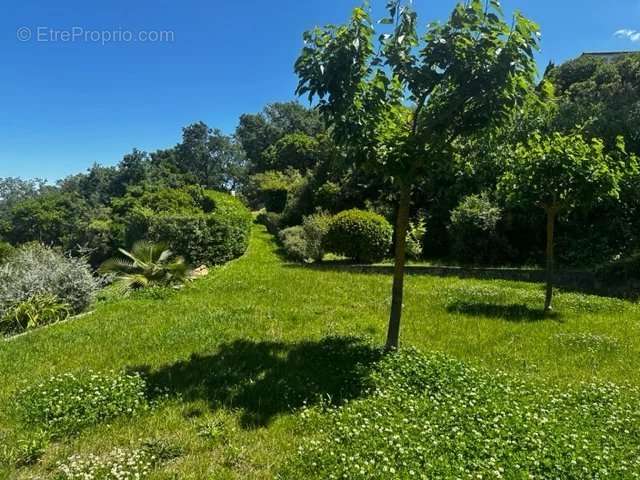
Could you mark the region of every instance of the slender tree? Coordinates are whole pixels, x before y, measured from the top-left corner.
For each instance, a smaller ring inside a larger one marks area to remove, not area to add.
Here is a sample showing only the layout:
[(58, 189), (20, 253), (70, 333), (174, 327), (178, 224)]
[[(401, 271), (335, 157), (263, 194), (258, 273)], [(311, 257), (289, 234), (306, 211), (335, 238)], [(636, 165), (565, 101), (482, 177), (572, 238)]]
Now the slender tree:
[(555, 228), (559, 213), (568, 212), (579, 206), (588, 207), (605, 198), (617, 198), (619, 194), (620, 182), (626, 170), (632, 169), (637, 170), (637, 163), (635, 158), (626, 154), (623, 141), (619, 137), (616, 151), (610, 154), (605, 151), (603, 141), (599, 139), (585, 140), (581, 134), (564, 135), (556, 132), (546, 137), (534, 132), (527, 142), (518, 145), (507, 165), (506, 171), (499, 183), (499, 189), (510, 204), (523, 206), (527, 208), (536, 205), (544, 209), (546, 216), (546, 290), (544, 311), (548, 313), (552, 310), (554, 276), (555, 264)]
[(389, 350), (398, 348), (403, 295), (406, 233), (408, 229), (412, 189), (416, 182), (429, 174), (430, 166), (447, 159), (447, 147), (460, 136), (485, 128), (506, 118), (530, 91), (537, 73), (533, 54), (538, 45), (537, 25), (517, 13), (511, 25), (506, 24), (498, 0), (470, 0), (457, 5), (446, 24), (431, 23), (422, 35), (418, 32), (416, 11), (399, 0), (387, 3), (389, 15), (377, 23), (384, 32), (377, 32), (368, 8), (355, 8), (348, 24), (314, 29), (304, 34), (305, 46), (295, 68), (300, 80), (296, 93), (318, 100), (318, 107), (331, 127), (336, 140), (351, 158), (390, 181), (397, 193), (398, 201), (395, 240), (395, 263), (390, 320), (386, 346)]

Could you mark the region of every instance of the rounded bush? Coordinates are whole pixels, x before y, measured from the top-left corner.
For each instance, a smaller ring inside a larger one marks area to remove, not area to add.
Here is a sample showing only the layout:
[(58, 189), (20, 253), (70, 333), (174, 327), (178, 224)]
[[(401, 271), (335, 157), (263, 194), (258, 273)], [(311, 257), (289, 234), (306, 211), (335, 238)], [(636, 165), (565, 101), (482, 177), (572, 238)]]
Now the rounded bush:
[(148, 237), (154, 241), (162, 241), (169, 245), (174, 253), (184, 256), (188, 262), (194, 265), (216, 265), (224, 263), (243, 255), (248, 246), (252, 221), (251, 213), (239, 200), (227, 194), (213, 191), (203, 191), (201, 199), (203, 206), (199, 212), (168, 212), (155, 215), (149, 218)]
[(38, 296), (51, 295), (59, 301), (69, 306), (71, 313), (79, 313), (90, 306), (99, 287), (99, 282), (92, 274), (89, 266), (84, 259), (68, 257), (56, 250), (36, 243), (31, 243), (19, 247), (7, 262), (0, 267), (0, 318), (4, 317), (13, 308), (22, 303)]
[(363, 263), (372, 263), (382, 260), (389, 253), (392, 242), (392, 227), (384, 217), (372, 212), (354, 209), (338, 213), (332, 220), (326, 238), (326, 246), (328, 251), (350, 258)]
[(279, 234), (279, 238), (282, 244), (282, 246), (287, 257), (294, 261), (301, 262), (306, 261), (308, 248), (305, 232), (302, 226), (295, 226), (282, 230)]

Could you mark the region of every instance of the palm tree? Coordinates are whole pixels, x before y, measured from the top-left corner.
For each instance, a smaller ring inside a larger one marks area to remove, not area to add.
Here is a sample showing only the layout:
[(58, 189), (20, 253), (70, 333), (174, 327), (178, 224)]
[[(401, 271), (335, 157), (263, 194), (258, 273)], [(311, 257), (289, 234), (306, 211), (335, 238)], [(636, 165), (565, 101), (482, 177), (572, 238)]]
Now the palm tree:
[(119, 248), (122, 257), (116, 257), (104, 262), (99, 269), (100, 274), (116, 274), (118, 285), (125, 291), (153, 286), (172, 286), (177, 287), (183, 285), (190, 277), (191, 271), (183, 257), (174, 255), (164, 243), (154, 243), (147, 241), (139, 241), (134, 244), (130, 252)]

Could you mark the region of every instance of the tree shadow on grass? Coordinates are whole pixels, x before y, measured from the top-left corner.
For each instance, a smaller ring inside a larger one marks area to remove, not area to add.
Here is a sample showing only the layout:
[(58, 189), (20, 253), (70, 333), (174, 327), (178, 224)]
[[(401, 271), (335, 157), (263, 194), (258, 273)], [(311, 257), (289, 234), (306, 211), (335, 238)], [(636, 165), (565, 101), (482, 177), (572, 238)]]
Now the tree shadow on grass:
[(188, 360), (165, 366), (155, 370), (145, 367), (134, 369), (144, 374), (152, 390), (161, 389), (169, 390), (170, 395), (178, 394), (186, 401), (204, 400), (208, 402), (211, 409), (226, 408), (238, 409), (242, 412), (241, 423), (244, 428), (255, 428), (268, 425), (273, 418), (306, 405), (312, 405), (322, 400), (336, 405), (364, 394), (367, 386), (366, 382), (371, 366), (381, 357), (382, 352), (354, 338), (335, 337), (316, 342), (287, 343), (279, 342), (256, 342), (248, 340), (240, 340), (222, 345), (214, 355), (194, 355)]
[(502, 319), (513, 322), (535, 322), (553, 319), (559, 321), (560, 317), (556, 312), (546, 313), (541, 309), (535, 309), (523, 304), (513, 304), (505, 305), (489, 303), (465, 302), (455, 302), (447, 306), (447, 311), (451, 313), (459, 313), (472, 316), (490, 317)]

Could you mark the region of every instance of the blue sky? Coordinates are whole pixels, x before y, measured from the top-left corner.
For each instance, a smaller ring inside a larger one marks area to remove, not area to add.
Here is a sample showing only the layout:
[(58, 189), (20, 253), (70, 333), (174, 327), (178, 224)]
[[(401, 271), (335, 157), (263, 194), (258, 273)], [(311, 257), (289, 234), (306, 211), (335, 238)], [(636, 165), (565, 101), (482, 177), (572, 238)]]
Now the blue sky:
[[(92, 163), (115, 164), (134, 147), (149, 151), (174, 145), (180, 138), (181, 127), (200, 119), (231, 134), (241, 113), (259, 111), (266, 103), (292, 99), (296, 83), (292, 67), (301, 47), (301, 32), (314, 26), (346, 19), (352, 7), (361, 2), (349, 0), (247, 0), (234, 2), (203, 0), (110, 0), (106, 3), (71, 0), (20, 0), (3, 6), (0, 18), (0, 57), (4, 66), (0, 78), (0, 176), (42, 177), (52, 180), (87, 169)], [(517, 8), (540, 24), (543, 40), (539, 63), (542, 70), (549, 60), (561, 62), (585, 51), (640, 50), (640, 0), (502, 0), (507, 12)], [(413, 0), (422, 22), (446, 18), (456, 0)], [(138, 34), (164, 37), (157, 41), (140, 41)], [(378, 12), (386, 0), (372, 0)]]

